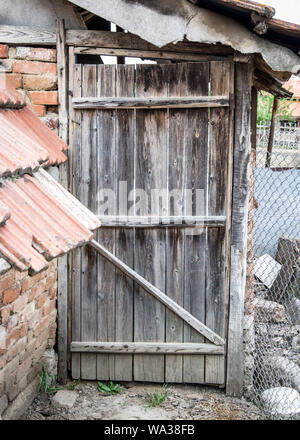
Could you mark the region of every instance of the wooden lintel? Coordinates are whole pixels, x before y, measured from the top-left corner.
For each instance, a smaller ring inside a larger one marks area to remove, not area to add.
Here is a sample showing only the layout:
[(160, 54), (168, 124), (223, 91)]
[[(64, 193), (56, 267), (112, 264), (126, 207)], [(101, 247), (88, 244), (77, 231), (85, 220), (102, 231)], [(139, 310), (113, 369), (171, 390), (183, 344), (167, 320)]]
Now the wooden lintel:
[(109, 216), (104, 215), (98, 216), (102, 227), (111, 227), (134, 228), (138, 227), (142, 228), (171, 227), (178, 227), (187, 228), (185, 227), (210, 228), (225, 227), (226, 223), (226, 217), (224, 216), (209, 217), (189, 216), (175, 217), (177, 216), (163, 217), (131, 216)]
[(176, 354), (180, 355), (185, 354), (201, 354), (220, 355), (224, 355), (224, 346), (217, 346), (212, 344), (198, 343), (179, 343), (133, 342), (71, 342), (71, 352), (95, 353), (122, 354), (130, 354), (128, 353), (137, 354)]
[(134, 281), (147, 292), (163, 304), (198, 332), (214, 344), (223, 346), (225, 343), (224, 339), (222, 338), (202, 323), (181, 306), (174, 301), (159, 289), (154, 286), (144, 278), (118, 258), (99, 243), (94, 240), (88, 243), (100, 254), (109, 261), (116, 267)]
[(225, 107), (229, 106), (229, 96), (197, 96), (195, 97), (179, 97), (157, 98), (127, 98), (123, 97), (117, 98), (112, 97), (102, 98), (91, 97), (77, 98), (73, 98), (72, 102), (74, 109), (126, 109), (163, 108), (200, 108), (221, 107)]
[(56, 33), (38, 28), (33, 28), (25, 26), (16, 26), (6, 25), (0, 24), (0, 43), (15, 45), (28, 45), (51, 46), (56, 46)]
[(160, 50), (156, 49), (156, 50), (137, 49), (132, 47), (126, 48), (121, 48), (101, 47), (95, 48), (79, 47), (75, 47), (75, 54), (87, 55), (87, 54), (112, 56), (131, 57), (139, 57), (143, 59), (155, 59), (174, 60), (191, 61), (198, 62), (217, 61), (221, 61), (228, 58), (227, 56), (207, 53), (193, 53), (188, 51), (184, 52), (178, 48), (178, 51), (170, 50)]
[[(151, 55), (158, 58), (180, 59), (200, 61), (205, 61), (223, 59), (232, 56), (234, 51), (230, 47), (219, 44), (212, 45), (186, 41), (168, 45), (160, 48), (130, 33), (104, 31), (82, 30), (66, 30), (66, 45), (74, 47), (76, 53), (85, 53), (90, 48), (91, 53), (95, 54), (99, 50), (109, 55), (113, 49), (123, 51), (123, 55), (131, 56), (127, 53), (134, 50), (139, 51), (139, 56), (142, 56), (141, 52), (145, 52), (148, 57)], [(14, 26), (1, 24), (0, 27), (0, 43), (13, 45), (56, 46), (56, 33), (44, 29), (25, 26)], [(122, 56), (121, 51), (117, 55)], [(134, 55), (133, 51), (131, 55)]]

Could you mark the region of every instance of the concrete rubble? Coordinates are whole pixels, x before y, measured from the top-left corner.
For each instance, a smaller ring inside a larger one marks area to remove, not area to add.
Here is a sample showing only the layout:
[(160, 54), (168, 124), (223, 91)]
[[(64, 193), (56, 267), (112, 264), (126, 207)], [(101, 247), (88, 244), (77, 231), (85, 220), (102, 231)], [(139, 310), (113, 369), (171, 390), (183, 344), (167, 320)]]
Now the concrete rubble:
[(76, 392), (67, 390), (59, 390), (54, 396), (52, 400), (52, 404), (55, 406), (63, 408), (72, 408), (76, 402), (77, 394)]
[(291, 418), (300, 416), (300, 394), (295, 390), (291, 388), (285, 387), (278, 387), (274, 388), (268, 389), (262, 393), (261, 400), (264, 408), (270, 415), (275, 416), (282, 418)]
[(41, 362), (48, 376), (48, 380), (51, 380), (51, 385), (52, 385), (56, 382), (57, 372), (57, 364), (58, 362), (57, 357), (57, 353), (53, 350), (55, 349), (47, 349), (44, 354), (41, 360)]
[[(267, 254), (257, 259), (255, 263), (254, 308), (251, 322), (251, 316), (245, 316), (244, 327), (244, 394), (250, 397), (259, 396), (262, 407), (271, 418), (288, 419), (300, 418), (300, 300), (297, 293), (297, 280), (299, 276), (299, 240), (284, 236), (279, 239), (275, 260)], [(250, 337), (254, 333), (254, 337)]]
[(295, 389), (300, 393), (300, 367), (293, 362), (286, 358), (279, 356), (271, 356), (273, 357), (268, 357), (264, 359), (264, 366), (268, 367), (273, 373), (277, 373), (280, 378), (282, 383), (290, 386)]
[(255, 260), (254, 265), (254, 274), (264, 285), (270, 289), (277, 277), (280, 272), (282, 265), (274, 259), (269, 255), (265, 254)]
[(285, 317), (285, 309), (282, 305), (275, 302), (262, 299), (255, 298), (254, 301), (255, 319), (261, 322), (267, 322), (280, 323), (284, 321)]

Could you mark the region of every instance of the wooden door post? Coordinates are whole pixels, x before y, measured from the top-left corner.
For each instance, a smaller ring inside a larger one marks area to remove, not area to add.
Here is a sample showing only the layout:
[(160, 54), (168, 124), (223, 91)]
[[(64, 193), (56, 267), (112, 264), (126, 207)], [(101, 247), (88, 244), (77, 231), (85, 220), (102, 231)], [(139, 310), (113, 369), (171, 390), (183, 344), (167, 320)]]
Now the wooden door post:
[[(66, 255), (59, 258), (58, 263), (58, 336), (58, 381), (64, 385), (67, 380), (67, 364), (68, 342), (67, 340), (68, 330), (68, 256)], [(68, 52), (66, 42), (64, 20), (57, 20), (57, 60), (58, 82), (59, 126), (59, 135), (65, 143), (68, 143)], [(68, 178), (68, 162), (59, 166), (59, 181), (61, 185), (68, 189), (69, 185)]]
[(228, 327), (227, 372), (226, 391), (228, 395), (237, 396), (241, 396), (243, 385), (243, 334), (244, 300), (246, 276), (247, 233), (249, 193), (250, 182), (249, 163), (251, 148), (251, 97), (253, 69), (251, 64), (241, 63), (236, 63), (235, 94), (235, 118), (233, 164), (232, 220), (231, 237), (231, 254), (230, 287), (229, 322)]

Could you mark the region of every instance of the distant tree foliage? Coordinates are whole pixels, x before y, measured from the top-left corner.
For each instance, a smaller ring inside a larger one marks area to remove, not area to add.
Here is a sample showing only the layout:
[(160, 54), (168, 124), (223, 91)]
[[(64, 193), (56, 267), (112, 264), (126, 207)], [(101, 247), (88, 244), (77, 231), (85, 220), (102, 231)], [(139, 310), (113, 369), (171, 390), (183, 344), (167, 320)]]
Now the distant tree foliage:
[[(267, 123), (271, 121), (272, 111), (274, 99), (274, 96), (266, 92), (259, 92), (258, 97), (257, 122), (259, 124), (263, 124)], [(282, 120), (290, 122), (295, 122), (295, 119), (292, 114), (293, 111), (292, 106), (293, 103), (300, 100), (295, 99), (291, 99), (285, 98), (279, 100), (278, 110), (277, 115), (277, 120)]]

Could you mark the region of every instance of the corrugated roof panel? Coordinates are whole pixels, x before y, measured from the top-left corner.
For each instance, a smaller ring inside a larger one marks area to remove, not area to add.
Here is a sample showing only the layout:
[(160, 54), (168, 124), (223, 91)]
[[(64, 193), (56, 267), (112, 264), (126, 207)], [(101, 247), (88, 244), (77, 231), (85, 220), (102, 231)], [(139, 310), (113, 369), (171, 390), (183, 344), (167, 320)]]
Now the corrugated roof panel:
[(53, 165), (65, 162), (67, 158), (64, 153), (67, 149), (67, 145), (53, 132), (36, 117), (25, 105), (18, 94), (3, 77), (0, 77), (0, 178), (5, 178), (0, 180), (0, 271), (7, 270), (9, 264), (2, 264), (1, 256), (9, 263), (22, 271), (28, 270), (32, 274), (40, 272), (48, 267), (47, 261), (64, 254), (81, 245), (85, 244), (93, 238), (93, 230), (101, 225), (96, 217), (43, 170), (39, 167)]
[(10, 212), (6, 205), (5, 205), (0, 202), (0, 226), (4, 225), (6, 222), (10, 217)]
[(8, 271), (11, 267), (11, 265), (6, 261), (2, 258), (0, 258), (0, 275), (2, 275)]
[(0, 110), (0, 123), (2, 127), (0, 131), (0, 176), (10, 176), (32, 172), (38, 169), (42, 163), (47, 161), (49, 157), (48, 153), (44, 150), (37, 151), (37, 145), (20, 130), (13, 126), (11, 128), (8, 123), (3, 123), (2, 113)]
[(13, 265), (15, 265), (19, 270), (24, 271), (32, 269), (33, 273), (37, 273), (47, 268), (49, 263), (31, 246), (32, 240), (32, 235), (20, 228), (19, 223), (11, 219), (0, 229), (0, 254)]
[(300, 117), (300, 102), (296, 102), (296, 103), (291, 104), (292, 116), (295, 118), (299, 119)]
[(100, 222), (94, 214), (81, 203), (70, 193), (59, 184), (49, 173), (42, 169), (35, 173), (35, 179), (59, 202), (64, 203), (64, 208), (87, 228), (91, 230), (95, 230), (101, 226)]
[(32, 113), (30, 109), (27, 107), (20, 111), (22, 114), (22, 119), (26, 125), (28, 129), (28, 133), (32, 138), (37, 140), (42, 147), (44, 149), (48, 152), (49, 156), (49, 161), (47, 162), (47, 166), (59, 164), (64, 162), (67, 160), (67, 156), (63, 152), (68, 150), (67, 145), (51, 130), (38, 118)]
[(293, 98), (299, 99), (300, 97), (300, 77), (292, 77), (289, 81), (284, 84), (284, 87), (289, 90), (293, 93)]
[(25, 104), (23, 97), (21, 96), (11, 84), (7, 77), (8, 76), (1, 76), (0, 79), (0, 108), (19, 108), (24, 106)]
[(63, 152), (67, 150), (67, 145), (37, 117), (26, 107), (23, 99), (11, 84), (7, 77), (0, 76), (0, 176), (7, 176), (22, 175), (37, 170), (41, 164), (49, 166), (59, 164), (66, 161), (67, 157)]
[(22, 175), (37, 170), (42, 164), (47, 165), (52, 165), (65, 162), (67, 158), (63, 152), (68, 147), (27, 108), (19, 110), (0, 110), (0, 176), (7, 176)]
[[(94, 234), (70, 213), (70, 202), (64, 191), (60, 191), (60, 200), (56, 200), (45, 187), (41, 185), (34, 176), (25, 175), (24, 177), (13, 180), (5, 180), (0, 187), (0, 203), (10, 211), (11, 216), (0, 229), (0, 253), (3, 257), (20, 270), (29, 270), (34, 274), (48, 267), (47, 261), (52, 259), (90, 241)], [(55, 181), (55, 191), (59, 193), (59, 184)], [(98, 221), (95, 217), (91, 222), (95, 225)]]

